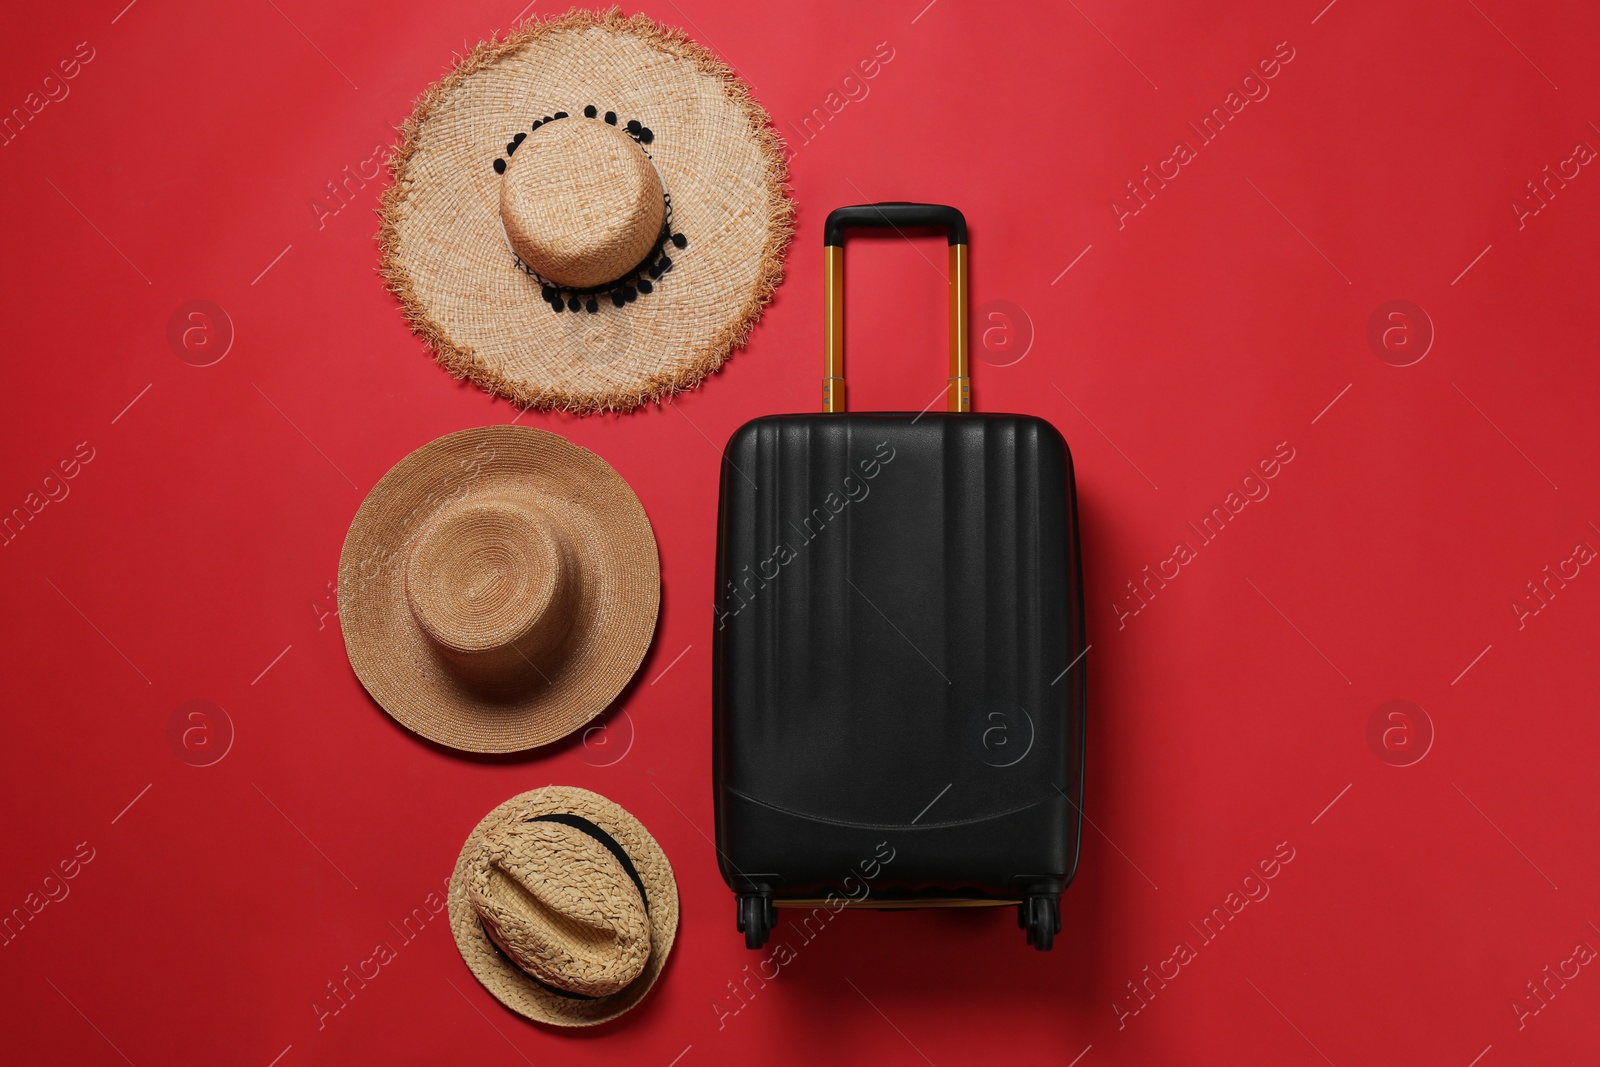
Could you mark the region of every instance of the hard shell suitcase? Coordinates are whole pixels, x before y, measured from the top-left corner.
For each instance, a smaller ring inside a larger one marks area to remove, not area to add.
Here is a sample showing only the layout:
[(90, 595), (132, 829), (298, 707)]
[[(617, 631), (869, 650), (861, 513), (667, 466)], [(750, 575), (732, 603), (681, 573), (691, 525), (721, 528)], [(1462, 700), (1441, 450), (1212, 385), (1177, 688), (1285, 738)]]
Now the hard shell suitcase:
[[(1052, 425), (1033, 416), (970, 413), (967, 362), (967, 237), (964, 217), (951, 207), (896, 203), (840, 208), (825, 223), (826, 364), (823, 413), (759, 417), (736, 430), (724, 452), (720, 489), (713, 692), (716, 841), (722, 875), (738, 898), (737, 923), (751, 949), (762, 946), (775, 922), (774, 905), (825, 909), (1015, 904), (1030, 945), (1048, 950), (1059, 930), (1059, 896), (1075, 872), (1079, 850), (1085, 726), (1084, 629), (1075, 499), (1068, 447)], [(949, 236), (950, 358), (946, 413), (843, 413), (843, 232), (856, 226), (943, 227)]]

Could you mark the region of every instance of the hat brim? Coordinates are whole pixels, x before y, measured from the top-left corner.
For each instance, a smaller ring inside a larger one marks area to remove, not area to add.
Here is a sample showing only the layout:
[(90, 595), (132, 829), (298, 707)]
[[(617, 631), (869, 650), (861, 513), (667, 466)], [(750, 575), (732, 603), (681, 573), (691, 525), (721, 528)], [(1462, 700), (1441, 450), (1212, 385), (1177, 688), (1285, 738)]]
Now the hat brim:
[[(665, 853), (636, 817), (607, 798), (578, 787), (550, 786), (518, 795), (498, 806), (481, 820), (466, 840), (452, 876), (447, 896), (452, 933), (465, 963), (485, 989), (512, 1010), (536, 1022), (562, 1026), (591, 1026), (614, 1019), (637, 1005), (654, 985), (673, 947), (679, 915), (679, 900), (675, 877)], [(553, 991), (526, 974), (497, 949), (485, 931), (467, 895), (468, 878), (485, 835), (506, 823), (552, 813), (574, 814), (588, 819), (614, 838), (633, 862), (647, 893), (651, 931), (651, 951), (642, 974), (621, 991), (601, 998), (579, 999)]]
[[(697, 385), (740, 347), (782, 278), (782, 258), (794, 228), (783, 145), (764, 111), (732, 68), (681, 33), (640, 16), (624, 17), (615, 8), (603, 13), (579, 10), (517, 26), (504, 40), (483, 42), (419, 99), (391, 163), (395, 184), (382, 194), (382, 275), (404, 306), (407, 320), (449, 370), (521, 405), (578, 412), (623, 411)], [(648, 150), (670, 197), (674, 226), (689, 242), (650, 294), (617, 308), (603, 299), (597, 312), (553, 313), (538, 280), (517, 267), (499, 216), (499, 178), (492, 165), (514, 135), (560, 110), (578, 116), (588, 105), (649, 127), (655, 135)]]
[[(601, 457), (552, 433), (527, 427), (490, 426), (448, 434), (414, 451), (386, 474), (364, 500), (347, 534), (339, 564), (340, 621), (351, 665), (372, 698), (404, 727), (443, 745), (480, 753), (514, 752), (550, 743), (589, 722), (612, 702), (637, 671), (653, 637), (660, 601), (659, 557), (653, 531), (636, 494)], [(456, 500), (509, 489), (537, 501), (540, 512), (559, 525), (578, 559), (578, 601), (560, 660), (525, 687), (508, 694), (472, 685), (434, 646), (411, 614), (405, 591), (405, 565), (415, 539), (432, 512)]]

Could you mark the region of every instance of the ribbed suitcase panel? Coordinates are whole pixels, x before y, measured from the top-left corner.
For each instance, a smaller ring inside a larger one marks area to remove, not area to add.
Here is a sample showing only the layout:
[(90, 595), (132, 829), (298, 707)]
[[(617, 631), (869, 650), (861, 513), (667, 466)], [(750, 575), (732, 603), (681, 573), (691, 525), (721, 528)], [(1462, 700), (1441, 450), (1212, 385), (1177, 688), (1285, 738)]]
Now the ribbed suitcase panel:
[(893, 874), (923, 884), (1000, 885), (1017, 875), (1068, 875), (1076, 854), (1082, 725), (1082, 676), (1059, 676), (1083, 642), (1069, 456), (1055, 429), (1031, 416), (927, 414), (776, 416), (748, 423), (730, 442), (724, 467), (719, 542), (714, 708), (719, 846), (729, 878), (759, 875), (777, 888), (838, 880), (868, 837), (894, 832), (918, 858)]

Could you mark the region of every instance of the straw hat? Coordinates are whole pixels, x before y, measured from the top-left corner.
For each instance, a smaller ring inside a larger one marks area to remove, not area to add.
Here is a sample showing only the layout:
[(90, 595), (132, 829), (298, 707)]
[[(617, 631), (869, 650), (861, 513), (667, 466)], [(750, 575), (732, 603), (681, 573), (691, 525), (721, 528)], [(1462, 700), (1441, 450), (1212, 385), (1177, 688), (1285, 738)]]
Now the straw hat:
[(589, 1026), (611, 1020), (636, 1005), (653, 985), (672, 949), (679, 915), (678, 891), (672, 869), (661, 847), (636, 818), (608, 799), (582, 788), (551, 786), (519, 795), (495, 808), (475, 828), (464, 845), (450, 883), (448, 901), (452, 933), (465, 962), (482, 985), (509, 1008), (534, 1021), (565, 1026)]
[(651, 525), (631, 488), (603, 459), (553, 433), (527, 427), (492, 426), (451, 433), (417, 449), (391, 469), (368, 494), (351, 525), (341, 553), (338, 583), (342, 629), (351, 664), (371, 696), (400, 723), (435, 742), (475, 752), (513, 752), (551, 742), (586, 723), (610, 704), (637, 670), (654, 633), (660, 597), (659, 560)]
[(383, 273), (412, 326), (449, 370), (519, 404), (578, 412), (623, 411), (697, 385), (741, 345), (782, 277), (782, 255), (793, 230), (781, 141), (739, 77), (721, 60), (674, 29), (612, 10), (600, 13), (579, 10), (517, 26), (505, 39), (484, 41), (423, 95), (404, 125), (380, 212)]

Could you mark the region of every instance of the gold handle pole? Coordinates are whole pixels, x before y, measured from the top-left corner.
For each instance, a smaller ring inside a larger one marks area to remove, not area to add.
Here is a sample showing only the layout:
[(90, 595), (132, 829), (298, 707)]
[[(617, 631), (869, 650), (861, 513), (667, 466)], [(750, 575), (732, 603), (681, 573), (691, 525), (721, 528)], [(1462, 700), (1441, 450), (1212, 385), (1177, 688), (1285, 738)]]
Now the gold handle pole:
[(949, 374), (947, 390), (947, 409), (952, 412), (968, 412), (971, 406), (969, 369), (968, 276), (967, 244), (951, 244), (949, 248)]
[(846, 384), (844, 378), (844, 327), (843, 310), (844, 288), (844, 250), (842, 246), (827, 245), (825, 249), (825, 368), (823, 382), (823, 412), (842, 412), (846, 410)]

